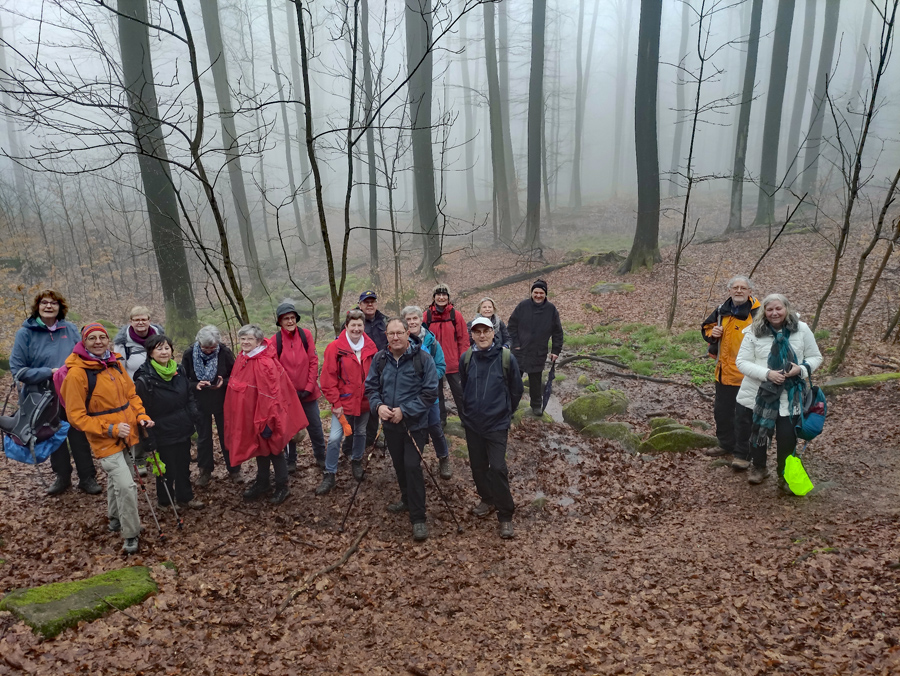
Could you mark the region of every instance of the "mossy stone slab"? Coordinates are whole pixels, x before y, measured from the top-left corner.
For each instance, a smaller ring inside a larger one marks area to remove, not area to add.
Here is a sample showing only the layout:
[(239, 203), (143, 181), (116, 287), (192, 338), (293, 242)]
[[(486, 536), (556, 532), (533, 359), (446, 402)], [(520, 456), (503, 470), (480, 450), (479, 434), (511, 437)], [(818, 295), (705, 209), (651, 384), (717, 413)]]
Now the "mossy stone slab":
[(692, 431), (690, 427), (676, 423), (672, 424), (662, 425), (651, 429), (649, 437), (653, 437), (659, 434), (662, 434), (678, 430), (685, 430)]
[(532, 411), (528, 399), (524, 397), (520, 402), (518, 409), (513, 414), (511, 422), (511, 426), (517, 426), (526, 418), (542, 422), (553, 423), (553, 418), (549, 413), (545, 412), (540, 416), (535, 416)]
[(659, 417), (657, 418), (652, 418), (649, 422), (651, 429), (655, 429), (659, 427), (664, 426), (670, 425), (679, 424), (677, 420), (669, 417)]
[(591, 293), (594, 294), (617, 293), (627, 293), (635, 291), (635, 285), (630, 283), (623, 283), (617, 282), (605, 283), (601, 282), (591, 288)]
[(67, 628), (75, 626), (80, 621), (91, 621), (113, 611), (112, 606), (121, 610), (140, 602), (158, 590), (147, 567), (135, 566), (112, 571), (83, 580), (55, 583), (29, 589), (17, 589), (6, 595), (0, 602), (0, 610), (9, 611), (29, 625), (33, 630), (46, 638), (52, 638)]
[(623, 413), (628, 409), (629, 401), (624, 392), (612, 389), (605, 391), (581, 396), (565, 405), (563, 409), (563, 419), (578, 431), (588, 425), (602, 421), (611, 415)]
[(463, 426), (459, 417), (457, 416), (448, 416), (446, 424), (443, 429), (445, 436), (452, 436), (463, 439), (466, 438), (464, 426)]
[(689, 450), (713, 447), (719, 444), (715, 437), (695, 432), (689, 429), (678, 429), (652, 436), (642, 443), (637, 450), (642, 453), (665, 452), (684, 452)]
[(605, 421), (603, 422), (593, 423), (584, 427), (580, 433), (586, 436), (596, 438), (602, 438), (614, 440), (622, 440), (633, 430), (629, 424), (622, 422), (613, 422)]
[(841, 389), (848, 389), (872, 387), (890, 381), (900, 379), (900, 372), (885, 373), (869, 375), (845, 377), (832, 379), (820, 386), (825, 394), (831, 394), (836, 392)]

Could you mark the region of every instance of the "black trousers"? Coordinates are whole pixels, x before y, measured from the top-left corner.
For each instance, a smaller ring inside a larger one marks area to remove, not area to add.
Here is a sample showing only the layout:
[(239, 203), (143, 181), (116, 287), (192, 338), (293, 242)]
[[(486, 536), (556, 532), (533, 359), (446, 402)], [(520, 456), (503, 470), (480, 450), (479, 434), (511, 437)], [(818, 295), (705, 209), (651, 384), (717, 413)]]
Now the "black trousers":
[(510, 491), (506, 455), (508, 436), (508, 429), (481, 434), (466, 428), (466, 437), (472, 474), (476, 489), (482, 501), (496, 507), (499, 521), (511, 521), (515, 506)]
[(257, 470), (256, 482), (263, 484), (270, 484), (269, 468), (271, 463), (274, 475), (274, 482), (276, 487), (286, 486), (288, 482), (288, 476), (286, 453), (282, 452), (277, 455), (265, 456), (256, 456)]
[(543, 396), (543, 386), (542, 379), (543, 371), (538, 371), (536, 372), (528, 372), (528, 377), (530, 401), (530, 406), (533, 408), (542, 408)]
[(426, 522), (426, 502), (425, 485), (420, 453), (427, 441), (427, 429), (419, 430), (408, 433), (404, 423), (398, 425), (390, 424), (384, 426), (385, 441), (391, 456), (401, 494), (401, 499), (408, 505), (410, 522), (414, 524)]
[[(741, 386), (726, 385), (716, 382), (714, 409), (714, 415), (716, 426), (716, 434), (720, 447), (732, 454), (738, 459), (750, 460), (749, 438), (752, 422), (752, 411), (736, 404), (736, 398)], [(750, 412), (749, 416), (738, 416), (738, 407)]]
[[(179, 503), (185, 503), (191, 501), (194, 497), (190, 479), (190, 454), (191, 440), (187, 440), (174, 444), (156, 447), (160, 458), (167, 468), (164, 477), (156, 477), (156, 484), (157, 500), (159, 505), (167, 507), (170, 503), (170, 495)], [(168, 486), (168, 494), (165, 486)]]
[[(312, 446), (314, 458), (318, 460), (325, 460), (326, 448), (320, 412), (317, 399), (307, 402), (300, 401), (308, 421), (308, 425), (306, 429), (308, 435)], [(286, 461), (296, 463), (297, 453), (297, 444), (293, 441), (289, 441), (287, 449), (287, 456)]]
[(440, 379), (438, 390), (438, 395), (440, 416), (441, 424), (446, 423), (448, 413), (447, 413), (444, 389), (444, 379), (449, 386), (457, 411), (457, 413), (462, 422), (464, 414), (463, 399), (463, 391), (460, 373), (447, 373)]
[[(774, 435), (776, 450), (777, 474), (783, 478), (786, 458), (794, 452), (797, 440), (795, 428), (796, 421), (792, 416), (777, 416)], [(750, 458), (754, 466), (760, 468), (766, 468), (768, 447), (764, 445), (750, 447)], [(743, 418), (747, 427), (749, 440), (749, 431), (752, 426), (752, 410), (738, 404), (738, 416)]]
[[(90, 478), (96, 478), (96, 472), (89, 443), (84, 432), (75, 428), (74, 426), (70, 426), (66, 441), (55, 451), (50, 456), (51, 468), (55, 474), (62, 477), (71, 478), (72, 468), (70, 457), (70, 447), (71, 449), (71, 458), (74, 459), (76, 471), (80, 482)], [(67, 421), (64, 409), (60, 408), (60, 416), (61, 420)]]
[(224, 427), (224, 410), (220, 409), (209, 412), (201, 408), (199, 421), (197, 427), (198, 438), (197, 443), (197, 463), (200, 469), (211, 474), (214, 468), (213, 431), (213, 419), (215, 419), (215, 424), (226, 469), (230, 472), (238, 470), (231, 466), (229, 453), (225, 444)]

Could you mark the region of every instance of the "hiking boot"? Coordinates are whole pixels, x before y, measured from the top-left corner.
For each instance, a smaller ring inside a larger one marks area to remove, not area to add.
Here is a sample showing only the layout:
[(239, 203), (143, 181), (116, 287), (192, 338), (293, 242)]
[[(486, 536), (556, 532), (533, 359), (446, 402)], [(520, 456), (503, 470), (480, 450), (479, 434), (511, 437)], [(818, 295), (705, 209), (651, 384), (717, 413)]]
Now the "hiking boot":
[(384, 437), (382, 434), (379, 434), (374, 443), (374, 446), (379, 449), (385, 449), (386, 447)]
[(70, 477), (57, 474), (53, 483), (46, 491), (46, 495), (57, 495), (62, 493), (68, 489), (71, 485), (71, 479)]
[(750, 470), (748, 477), (748, 482), (752, 484), (758, 484), (762, 483), (769, 474), (768, 470), (764, 467), (761, 468), (754, 465)]
[(412, 524), (412, 533), (414, 541), (425, 541), (428, 537), (428, 530), (426, 522), (421, 522)]
[(336, 481), (336, 477), (335, 473), (329, 472), (324, 472), (322, 481), (315, 490), (315, 495), (320, 496), (325, 495), (331, 491), (335, 487)]
[(351, 470), (353, 478), (358, 482), (362, 481), (364, 477), (364, 471), (363, 467), (362, 460), (351, 460)]
[(531, 409), (533, 417), (541, 418), (543, 416), (543, 412), (541, 407), (534, 407), (534, 405)]
[(245, 478), (242, 473), (239, 468), (229, 472), (229, 478), (233, 483), (237, 484), (241, 484), (245, 482)]
[(119, 519), (115, 518), (110, 518), (108, 525), (108, 530), (113, 533), (121, 531), (121, 524)]
[(126, 538), (124, 542), (123, 549), (127, 554), (133, 554), (137, 552), (139, 547), (139, 538), (136, 536), (131, 538)]
[(743, 458), (735, 457), (732, 461), (730, 466), (734, 469), (740, 471), (747, 470), (750, 466), (750, 461)]
[(206, 505), (201, 501), (197, 499), (193, 499), (187, 502), (183, 502), (179, 503), (179, 506), (185, 509), (204, 509)]
[(780, 491), (785, 494), (791, 496), (795, 495), (788, 484), (783, 477), (779, 477), (777, 482), (777, 486)]
[(101, 493), (102, 489), (94, 477), (89, 477), (80, 481), (78, 486), (80, 490), (90, 495), (96, 495)]
[(292, 461), (288, 461), (287, 464), (287, 471), (291, 474), (296, 473), (297, 467), (296, 459)]
[(511, 539), (514, 537), (514, 533), (513, 526), (511, 521), (501, 521), (499, 525), (499, 534), (502, 539)]
[(195, 483), (199, 487), (206, 487), (209, 485), (211, 478), (211, 472), (201, 469)]
[(285, 485), (276, 486), (275, 490), (273, 494), (269, 499), (269, 504), (277, 505), (282, 503), (290, 496), (290, 492), (287, 484), (283, 484)]
[(157, 504), (157, 508), (162, 511), (167, 511), (172, 506), (168, 503), (163, 504), (159, 502)]
[(487, 503), (482, 500), (471, 510), (472, 514), (477, 517), (484, 517), (490, 514), (495, 511), (495, 507), (491, 504)]
[(725, 449), (721, 447), (715, 447), (704, 450), (704, 454), (709, 457), (720, 457), (731, 453)]
[(450, 463), (449, 456), (439, 458), (439, 467), (440, 477), (445, 480), (448, 480), (452, 478), (452, 468)]
[(148, 475), (148, 471), (146, 466), (147, 465), (142, 462), (139, 461), (139, 465), (138, 463), (137, 468), (138, 473), (141, 477), (145, 477)]
[(326, 462), (325, 458), (316, 458), (315, 461), (316, 465), (319, 469), (319, 470), (324, 472), (326, 466)]
[(264, 482), (254, 481), (243, 493), (243, 499), (247, 501), (251, 501), (255, 500), (269, 492), (271, 488), (268, 482)]
[(392, 503), (387, 506), (387, 511), (391, 513), (398, 513), (407, 512), (409, 508), (406, 502), (401, 499), (399, 502)]

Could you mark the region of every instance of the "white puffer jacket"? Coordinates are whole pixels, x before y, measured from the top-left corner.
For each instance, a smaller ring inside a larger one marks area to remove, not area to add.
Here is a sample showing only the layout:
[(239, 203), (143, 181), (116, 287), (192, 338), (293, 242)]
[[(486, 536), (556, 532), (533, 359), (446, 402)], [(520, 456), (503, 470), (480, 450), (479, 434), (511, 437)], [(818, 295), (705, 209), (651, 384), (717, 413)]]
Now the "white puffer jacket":
[[(745, 375), (737, 396), (737, 403), (751, 409), (755, 406), (758, 388), (765, 379), (768, 371), (768, 360), (774, 339), (770, 332), (759, 338), (752, 333), (752, 324), (743, 330), (744, 336), (736, 360), (737, 369)], [(806, 378), (822, 364), (822, 357), (812, 332), (806, 323), (801, 321), (797, 330), (789, 338), (790, 345), (795, 353), (797, 362), (801, 365), (801, 376)], [(793, 412), (789, 412), (786, 392), (782, 392), (780, 401), (779, 416), (786, 416), (799, 413), (799, 406), (795, 405)], [(807, 362), (811, 370), (807, 371), (802, 362)]]

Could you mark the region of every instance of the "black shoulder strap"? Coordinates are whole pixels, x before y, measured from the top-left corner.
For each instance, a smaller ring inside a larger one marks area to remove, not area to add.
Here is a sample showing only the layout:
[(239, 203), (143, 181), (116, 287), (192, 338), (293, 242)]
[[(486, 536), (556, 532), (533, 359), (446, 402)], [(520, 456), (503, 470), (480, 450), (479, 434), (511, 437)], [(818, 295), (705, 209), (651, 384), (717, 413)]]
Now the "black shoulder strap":
[(426, 329), (432, 322), (433, 316), (430, 308), (429, 307), (426, 311), (425, 318), (425, 323)]
[[(94, 417), (119, 412), (128, 408), (129, 403), (116, 408), (97, 412), (90, 412), (89, 408), (93, 393), (97, 383), (98, 373), (96, 369), (84, 369), (86, 373), (88, 384), (88, 389), (85, 401), (85, 409), (88, 416)], [(122, 375), (123, 372), (121, 366), (117, 360), (114, 366)]]
[[(298, 327), (299, 334), (303, 345), (304, 351), (308, 350), (308, 343), (305, 334), (305, 329)], [(279, 333), (280, 335), (280, 330)]]
[[(280, 359), (283, 349), (283, 339), (281, 329), (279, 329), (276, 335), (276, 343), (277, 355)], [(303, 345), (304, 351), (308, 350), (308, 342), (305, 335), (305, 330), (299, 327), (297, 327), (301, 341)]]
[[(417, 377), (421, 378), (423, 373), (423, 367), (422, 363), (421, 348), (414, 353), (413, 360), (412, 359), (415, 372)], [(377, 361), (375, 366), (379, 376), (382, 374), (387, 360), (387, 354), (386, 350), (381, 350), (377, 356)]]

